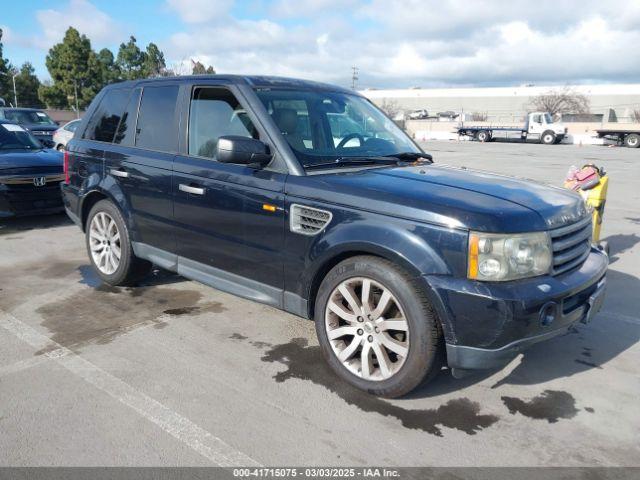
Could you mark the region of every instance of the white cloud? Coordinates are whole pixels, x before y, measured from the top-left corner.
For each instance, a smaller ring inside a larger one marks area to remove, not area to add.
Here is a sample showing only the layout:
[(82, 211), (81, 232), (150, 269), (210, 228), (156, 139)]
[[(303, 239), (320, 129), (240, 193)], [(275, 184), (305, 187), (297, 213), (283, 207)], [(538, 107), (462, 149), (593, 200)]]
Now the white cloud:
[(234, 3), (233, 0), (166, 0), (167, 6), (172, 10), (178, 13), (182, 20), (187, 23), (203, 23), (226, 18), (228, 11)]
[(348, 84), (352, 65), (360, 67), (361, 86), (392, 86), (462, 84), (500, 84), (529, 82), (640, 81), (640, 53), (629, 46), (640, 44), (640, 2), (636, 0), (578, 0), (568, 1), (546, 0), (512, 0), (508, 3), (488, 0), (469, 2), (465, 0), (377, 0), (345, 3), (335, 0), (281, 1), (266, 7), (269, 17), (262, 20), (241, 20), (233, 17), (228, 6), (222, 21), (187, 25), (183, 32), (174, 35), (163, 45), (169, 57), (180, 59), (193, 57), (214, 65), (219, 72), (289, 75)]
[(32, 37), (32, 45), (44, 49), (48, 49), (54, 44), (60, 42), (69, 26), (76, 28), (80, 33), (88, 36), (92, 42), (100, 44), (109, 44), (114, 43), (124, 38), (120, 25), (108, 15), (86, 0), (70, 0), (65, 7), (58, 9), (37, 10), (36, 18), (42, 29), (42, 35)]

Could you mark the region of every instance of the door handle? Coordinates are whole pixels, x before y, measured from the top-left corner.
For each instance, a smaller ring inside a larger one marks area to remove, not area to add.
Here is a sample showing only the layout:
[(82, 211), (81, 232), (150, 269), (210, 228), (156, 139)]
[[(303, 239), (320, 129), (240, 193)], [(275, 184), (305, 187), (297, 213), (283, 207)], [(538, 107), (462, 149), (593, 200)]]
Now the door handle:
[(122, 170), (113, 169), (110, 169), (110, 174), (116, 177), (127, 178), (131, 175), (127, 172)]
[(197, 187), (192, 186), (183, 184), (179, 184), (179, 190), (187, 193), (199, 195), (204, 195), (205, 191), (205, 188)]

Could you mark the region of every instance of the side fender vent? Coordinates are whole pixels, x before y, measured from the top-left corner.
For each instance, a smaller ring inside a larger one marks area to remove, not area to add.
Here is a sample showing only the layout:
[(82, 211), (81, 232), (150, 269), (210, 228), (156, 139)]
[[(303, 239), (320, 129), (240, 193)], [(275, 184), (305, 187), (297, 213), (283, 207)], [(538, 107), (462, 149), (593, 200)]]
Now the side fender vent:
[(310, 236), (316, 235), (322, 231), (330, 222), (332, 218), (332, 213), (327, 211), (301, 205), (297, 204), (291, 204), (290, 223), (290, 229), (292, 232)]

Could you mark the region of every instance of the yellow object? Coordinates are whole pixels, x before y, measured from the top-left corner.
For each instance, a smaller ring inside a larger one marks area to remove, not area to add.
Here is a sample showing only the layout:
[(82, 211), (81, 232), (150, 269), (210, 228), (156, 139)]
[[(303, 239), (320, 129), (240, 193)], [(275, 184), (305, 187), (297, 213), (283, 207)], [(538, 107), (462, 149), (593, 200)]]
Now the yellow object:
[(472, 279), (476, 279), (478, 274), (478, 265), (479, 243), (479, 237), (475, 234), (471, 234), (469, 241), (469, 253), (468, 274), (468, 278)]
[(277, 208), (276, 206), (268, 204), (263, 204), (262, 206), (263, 210), (271, 212), (276, 212)]
[(609, 178), (606, 174), (601, 177), (598, 185), (588, 190), (580, 191), (580, 193), (584, 200), (588, 208), (592, 211), (593, 219), (593, 232), (592, 241), (597, 244), (600, 240), (601, 227), (606, 200)]

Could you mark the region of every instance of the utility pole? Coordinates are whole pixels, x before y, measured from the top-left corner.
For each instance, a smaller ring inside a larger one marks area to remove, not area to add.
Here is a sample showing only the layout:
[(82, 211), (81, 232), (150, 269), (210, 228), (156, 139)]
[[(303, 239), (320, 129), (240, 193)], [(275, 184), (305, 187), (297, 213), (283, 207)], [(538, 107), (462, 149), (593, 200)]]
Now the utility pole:
[(358, 74), (359, 70), (357, 66), (352, 66), (352, 89), (355, 90), (357, 85), (358, 78)]
[(13, 87), (14, 97), (14, 107), (18, 107), (17, 97), (16, 84), (16, 78), (19, 74), (19, 72), (17, 72), (9, 74), (2, 72), (0, 72), (0, 74), (7, 76), (12, 76)]
[(74, 89), (75, 101), (76, 113), (76, 117), (79, 118), (79, 105), (78, 100), (77, 85), (77, 81), (74, 77)]

